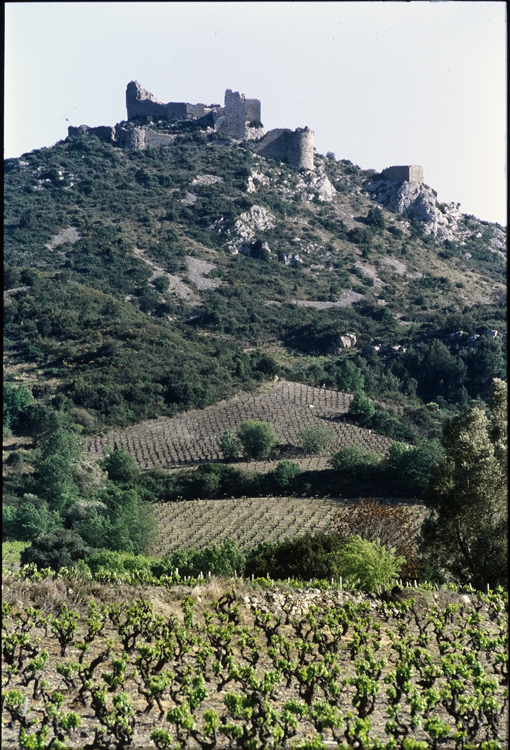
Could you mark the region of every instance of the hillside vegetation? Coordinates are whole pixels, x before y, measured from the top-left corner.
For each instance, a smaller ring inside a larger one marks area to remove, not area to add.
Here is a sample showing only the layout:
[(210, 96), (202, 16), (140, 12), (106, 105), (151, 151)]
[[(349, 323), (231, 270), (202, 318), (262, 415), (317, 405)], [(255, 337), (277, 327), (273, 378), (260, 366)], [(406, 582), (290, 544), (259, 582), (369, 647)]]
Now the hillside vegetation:
[[(405, 192), (345, 159), (315, 154), (315, 171), (300, 170), (255, 155), (251, 146), (188, 122), (172, 126), (175, 139), (170, 147), (133, 151), (82, 133), (5, 163), (4, 386), (4, 540), (31, 543), (21, 560), (54, 569), (83, 562), (104, 551), (137, 555), (185, 548), (183, 543), (157, 546), (171, 512), (161, 504), (189, 501), (267, 498), (379, 497), (425, 501), (430, 512), (423, 536), (429, 546), (419, 562), (406, 557), (403, 577), (495, 587), (505, 580), (505, 484), (506, 274), (505, 229), (440, 203), (431, 186), (420, 187), (421, 214)], [(371, 555), (393, 555), (391, 544), (378, 548), (376, 526), (362, 538)], [(278, 555), (285, 538), (268, 531), (260, 555)], [(293, 528), (293, 517), (282, 520), (280, 530)]]

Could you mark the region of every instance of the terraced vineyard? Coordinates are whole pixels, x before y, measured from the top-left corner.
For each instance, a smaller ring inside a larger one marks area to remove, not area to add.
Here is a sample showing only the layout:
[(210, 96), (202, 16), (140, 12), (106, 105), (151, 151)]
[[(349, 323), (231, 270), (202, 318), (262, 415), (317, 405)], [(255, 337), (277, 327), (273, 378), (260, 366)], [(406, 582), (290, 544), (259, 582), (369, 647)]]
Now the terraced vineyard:
[[(269, 391), (260, 395), (243, 394), (201, 410), (194, 410), (173, 418), (161, 418), (144, 422), (129, 428), (115, 430), (91, 440), (89, 450), (95, 458), (101, 457), (106, 447), (115, 443), (134, 457), (140, 469), (145, 470), (158, 466), (167, 470), (188, 467), (221, 459), (218, 445), (222, 434), (228, 428), (235, 430), (248, 418), (268, 422), (275, 428), (281, 444), (298, 446), (298, 432), (307, 425), (326, 423), (335, 429), (336, 440), (330, 451), (334, 452), (347, 445), (356, 445), (385, 454), (393, 440), (369, 430), (341, 421), (343, 415), (347, 414), (353, 395), (284, 381), (273, 385)], [(296, 458), (303, 469), (325, 468), (327, 457), (308, 459)], [(256, 469), (256, 465), (252, 463), (242, 468)], [(263, 462), (264, 470), (268, 469), (268, 462)]]
[[(213, 543), (219, 545), (227, 538), (233, 539), (241, 550), (248, 550), (263, 542), (275, 542), (301, 535), (308, 531), (326, 531), (335, 513), (346, 504), (353, 501), (327, 498), (265, 497), (221, 500), (204, 500), (153, 505), (153, 511), (158, 523), (160, 535), (159, 541), (152, 551), (154, 555), (161, 556), (180, 549), (193, 548), (200, 549)], [(411, 505), (417, 515), (423, 517), (425, 510), (424, 505)], [(408, 504), (406, 500), (391, 499), (392, 503)]]

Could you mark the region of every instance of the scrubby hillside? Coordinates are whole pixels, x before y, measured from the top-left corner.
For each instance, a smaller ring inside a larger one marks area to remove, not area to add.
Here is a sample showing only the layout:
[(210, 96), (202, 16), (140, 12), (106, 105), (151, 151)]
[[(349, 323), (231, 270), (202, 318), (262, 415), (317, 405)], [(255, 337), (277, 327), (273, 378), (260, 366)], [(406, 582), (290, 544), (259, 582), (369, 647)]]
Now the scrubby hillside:
[[(5, 161), (4, 402), (4, 494), (8, 538), (31, 540), (43, 531), (79, 530), (88, 543), (134, 553), (149, 549), (153, 533), (147, 501), (283, 494), (422, 496), (430, 468), (442, 452), (438, 442), (445, 421), (477, 405), (485, 411), (493, 378), (506, 379), (505, 229), (460, 213), (458, 205), (439, 203), (431, 186), (392, 182), (336, 156), (315, 154), (315, 170), (299, 170), (256, 154), (250, 141), (236, 141), (190, 121), (174, 128), (170, 146), (133, 151), (81, 131), (54, 146)], [(275, 434), (271, 452), (242, 461), (225, 455), (219, 445), (224, 432), (237, 430), (247, 418), (268, 422)], [(302, 427), (329, 426), (332, 441), (323, 455), (310, 458), (300, 445)], [(107, 447), (117, 444), (116, 452), (97, 463)], [(162, 121), (151, 126), (164, 130), (170, 125)]]
[[(193, 128), (177, 136), (173, 146), (157, 150), (131, 151), (98, 141), (94, 136), (77, 136), (6, 162), (6, 372), (9, 377), (17, 364), (43, 400), (58, 394), (61, 403), (87, 411), (96, 426), (125, 424), (210, 403), (282, 371), (288, 378), (322, 386), (325, 368), (333, 369), (338, 357), (347, 357), (365, 372), (365, 389), (375, 395), (395, 393), (454, 404), (486, 394), (483, 384), (502, 374), (505, 317), (502, 299), (505, 268), (500, 227), (457, 213), (437, 202), (421, 223), (408, 201), (377, 203), (375, 173), (362, 171), (348, 161), (315, 155), (316, 172), (301, 172), (253, 154), (250, 145)], [(447, 241), (434, 227), (438, 211), (450, 228)], [(427, 348), (433, 338), (447, 341), (447, 348), (430, 355)], [(374, 347), (387, 344), (402, 349), (390, 351), (400, 362), (391, 361)], [(423, 364), (410, 359), (423, 358), (434, 385), (423, 384)]]

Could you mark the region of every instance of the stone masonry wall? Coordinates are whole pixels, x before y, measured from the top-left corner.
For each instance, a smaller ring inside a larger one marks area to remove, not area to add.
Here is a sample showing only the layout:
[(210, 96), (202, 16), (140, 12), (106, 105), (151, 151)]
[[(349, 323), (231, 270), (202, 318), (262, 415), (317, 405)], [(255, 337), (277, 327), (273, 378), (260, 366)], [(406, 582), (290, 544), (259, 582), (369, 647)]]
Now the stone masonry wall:
[(109, 142), (114, 142), (116, 139), (116, 128), (114, 127), (106, 126), (90, 127), (86, 125), (81, 125), (77, 127), (68, 126), (68, 136), (86, 135), (91, 134), (96, 136), (101, 140)]
[(126, 94), (126, 104), (128, 120), (138, 117), (165, 117), (170, 120), (181, 119), (200, 118), (212, 111), (217, 111), (221, 109), (220, 105), (191, 104), (182, 102), (174, 102), (164, 103), (159, 101), (149, 92), (141, 87), (138, 82), (132, 81), (127, 85)]
[(246, 121), (246, 117), (245, 96), (237, 92), (233, 92), (229, 88), (225, 92), (225, 119), (222, 124), (221, 129), (226, 131), (232, 137), (240, 139), (244, 139), (245, 135)]
[(415, 165), (407, 165), (405, 166), (392, 166), (383, 170), (380, 175), (386, 179), (401, 183), (402, 181), (424, 183), (424, 172), (423, 167)]
[(245, 99), (245, 113), (246, 121), (249, 122), (256, 120), (260, 122), (261, 120), (261, 104), (260, 100), (256, 99)]
[(297, 168), (314, 169), (313, 144), (313, 131), (307, 128), (299, 128), (295, 131), (288, 129), (275, 129), (268, 132), (254, 147), (254, 151), (265, 158), (278, 159), (283, 161)]

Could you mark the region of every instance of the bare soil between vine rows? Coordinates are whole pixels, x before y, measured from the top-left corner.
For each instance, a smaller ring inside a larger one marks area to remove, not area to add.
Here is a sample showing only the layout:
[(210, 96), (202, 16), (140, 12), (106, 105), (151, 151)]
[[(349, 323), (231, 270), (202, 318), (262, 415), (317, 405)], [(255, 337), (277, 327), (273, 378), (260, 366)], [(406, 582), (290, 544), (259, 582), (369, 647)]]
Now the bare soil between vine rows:
[[(149, 602), (157, 613), (166, 618), (175, 618), (182, 623), (181, 601), (188, 593), (193, 597), (196, 632), (205, 636), (204, 612), (211, 611), (211, 603), (233, 587), (240, 605), (241, 621), (254, 635), (254, 610), (282, 617), (282, 624), (278, 632), (292, 640), (296, 638), (295, 631), (286, 623), (282, 606), (287, 606), (291, 618), (299, 618), (306, 614), (310, 606), (317, 606), (319, 613), (340, 607), (347, 602), (367, 602), (375, 621), (382, 624), (380, 650), (375, 652), (376, 658), (387, 658), (388, 664), (383, 670), (375, 708), (370, 717), (372, 725), (371, 736), (386, 742), (384, 727), (387, 720), (384, 675), (395, 667), (396, 654), (385, 629), (396, 633), (397, 618), (381, 619), (377, 596), (335, 591), (324, 592), (314, 589), (291, 591), (282, 587), (266, 590), (238, 579), (230, 582), (216, 579), (193, 589), (183, 586), (168, 588), (122, 585), (110, 587), (90, 582), (80, 583), (49, 579), (36, 583), (3, 577), (3, 599), (13, 606), (13, 613), (3, 620), (8, 632), (13, 628), (13, 614), (31, 606), (40, 608), (42, 613), (57, 615), (62, 601), (81, 615), (75, 639), (83, 638), (89, 600), (94, 599), (98, 603), (118, 603), (127, 608), (138, 596)], [(65, 664), (78, 659), (78, 652), (71, 643), (65, 657), (61, 656), (57, 639), (37, 630), (30, 634), (42, 636), (41, 647), (48, 651), (49, 659), (43, 669), (43, 675), (52, 690), (58, 690), (65, 695), (64, 709), (78, 712), (82, 723), (67, 747), (77, 749), (91, 742), (94, 735), (93, 728), (99, 724), (87, 700), (84, 705), (77, 701), (77, 691), (66, 687), (62, 678), (56, 671), (57, 664)], [(128, 694), (135, 709), (136, 723), (132, 744), (125, 746), (137, 749), (155, 747), (149, 735), (157, 726), (174, 733), (174, 727), (165, 719), (166, 711), (176, 705), (168, 695), (163, 696), (164, 713), (160, 714), (157, 705), (147, 713), (147, 703), (138, 691), (133, 673), (136, 650), (128, 655), (129, 661), (125, 679), (120, 689), (109, 694), (108, 701), (121, 690)], [(437, 604), (441, 609), (452, 603), (459, 604), (464, 615), (473, 608), (469, 598), (450, 591), (431, 592), (404, 589), (404, 596), (416, 596), (418, 611), (425, 613)], [(209, 696), (195, 715), (200, 726), (204, 710), (215, 709), (220, 717), (226, 713), (223, 699), (227, 691), (241, 692), (235, 683), (230, 683), (223, 689), (218, 689), (218, 679), (207, 665), (206, 677)], [(114, 640), (111, 657), (121, 657), (123, 647), (114, 628), (110, 627), (91, 643), (86, 662), (104, 650), (107, 637)], [(341, 671), (339, 679), (356, 675), (348, 644), (351, 633), (340, 638), (339, 654)], [(288, 689), (282, 679), (269, 699), (276, 709), (289, 699), (299, 699), (295, 683)], [(42, 703), (32, 698), (32, 687), (23, 686), (15, 676), (7, 689), (17, 689), (30, 698), (29, 707), (32, 717), (38, 717)], [(266, 636), (258, 633), (260, 660), (256, 666), (257, 674), (274, 668), (267, 652)], [(3, 744), (5, 748), (18, 748), (17, 729), (3, 726)], [(502, 680), (494, 671), (490, 655), (479, 652), (478, 657), (487, 675)], [(501, 720), (499, 742), (508, 747), (508, 706)], [(352, 687), (346, 689), (338, 705), (342, 713), (352, 710), (351, 702), (353, 691)], [(313, 726), (307, 721), (302, 721), (295, 739), (316, 735)], [(495, 624), (488, 617), (488, 607), (481, 607), (482, 627), (496, 633)], [(111, 673), (111, 663), (106, 660), (93, 676), (100, 683), (102, 673)], [(234, 643), (233, 655), (240, 664), (247, 664), (238, 643)], [(451, 718), (440, 705), (433, 713), (452, 724)], [(440, 661), (439, 653), (433, 642), (429, 648), (435, 663)], [(428, 740), (423, 731), (417, 729), (415, 739)], [(216, 748), (227, 747), (227, 743), (220, 737)], [(147, 644), (151, 639), (137, 638), (137, 645)], [(331, 745), (337, 744), (325, 732), (324, 738)], [(444, 742), (439, 745), (444, 749), (453, 747), (452, 743)], [(190, 653), (183, 661), (193, 662), (194, 654)], [(501, 683), (497, 695), (500, 701), (503, 689)], [(288, 606), (290, 599), (284, 597), (292, 597), (293, 611)], [(192, 740), (186, 747), (198, 747)], [(318, 689), (317, 700), (322, 698)]]

